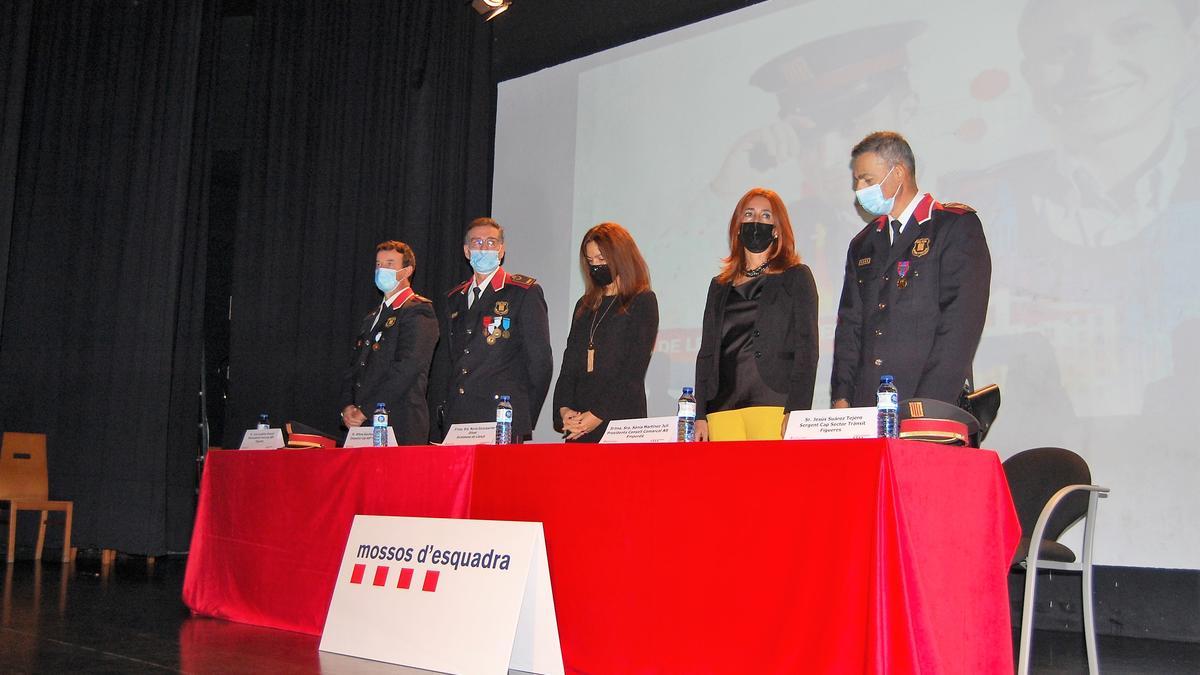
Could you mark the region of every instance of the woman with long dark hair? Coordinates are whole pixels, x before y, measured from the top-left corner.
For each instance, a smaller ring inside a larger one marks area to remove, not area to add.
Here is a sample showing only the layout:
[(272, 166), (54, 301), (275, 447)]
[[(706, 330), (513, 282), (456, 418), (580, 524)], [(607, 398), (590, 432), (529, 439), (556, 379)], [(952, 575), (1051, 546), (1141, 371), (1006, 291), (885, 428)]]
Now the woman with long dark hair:
[(602, 223), (588, 230), (581, 243), (579, 257), (586, 290), (577, 303), (553, 397), (554, 425), (567, 441), (598, 442), (612, 419), (645, 418), (647, 411), (644, 381), (658, 330), (658, 306), (645, 261), (629, 232), (617, 223)]
[(787, 411), (811, 409), (818, 356), (817, 291), (812, 274), (797, 255), (792, 227), (784, 203), (776, 192), (763, 188), (753, 188), (742, 197), (731, 217), (728, 232), (730, 252), (720, 272), (710, 283), (703, 319), (701, 346), (696, 360), (697, 440), (781, 439)]

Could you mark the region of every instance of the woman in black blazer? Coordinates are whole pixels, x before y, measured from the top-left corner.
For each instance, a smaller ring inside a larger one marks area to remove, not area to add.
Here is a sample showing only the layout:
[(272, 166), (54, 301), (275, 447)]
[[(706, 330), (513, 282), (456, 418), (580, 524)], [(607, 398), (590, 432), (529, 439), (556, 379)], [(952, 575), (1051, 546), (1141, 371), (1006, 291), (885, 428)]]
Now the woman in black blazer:
[(647, 411), (644, 380), (654, 346), (658, 327), (658, 307), (655, 294), (651, 290), (647, 266), (633, 238), (625, 228), (615, 223), (603, 223), (590, 229), (582, 240), (579, 255), (585, 281), (585, 293), (577, 302), (553, 398), (554, 426), (570, 442), (599, 442), (610, 420), (646, 417)]
[(784, 202), (775, 191), (754, 187), (742, 197), (731, 218), (729, 228), (730, 255), (723, 261), (723, 270), (710, 284), (704, 313), (701, 344), (696, 363), (697, 440), (729, 440), (782, 437), (787, 411), (811, 409), (818, 356), (818, 296), (813, 276), (795, 252), (794, 236)]

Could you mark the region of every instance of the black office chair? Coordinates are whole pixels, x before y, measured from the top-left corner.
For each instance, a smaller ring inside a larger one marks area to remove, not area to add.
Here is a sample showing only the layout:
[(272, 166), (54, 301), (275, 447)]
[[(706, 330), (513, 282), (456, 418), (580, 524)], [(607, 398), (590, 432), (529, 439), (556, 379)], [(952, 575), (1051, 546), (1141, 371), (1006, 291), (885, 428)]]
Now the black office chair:
[[(1037, 572), (1043, 569), (1080, 572), (1082, 576), (1082, 598), (1084, 633), (1089, 670), (1092, 675), (1098, 672), (1092, 592), (1092, 561), (1093, 539), (1098, 498), (1107, 495), (1109, 489), (1091, 484), (1090, 470), (1085, 460), (1074, 452), (1061, 448), (1048, 447), (1027, 450), (1010, 457), (1003, 465), (1021, 527), (1022, 537), (1012, 563), (1013, 568), (1023, 568), (1026, 574), (1017, 675), (1025, 675), (1029, 672), (1034, 600)], [(1074, 552), (1056, 540), (1080, 518), (1085, 518), (1081, 560), (1077, 560)]]

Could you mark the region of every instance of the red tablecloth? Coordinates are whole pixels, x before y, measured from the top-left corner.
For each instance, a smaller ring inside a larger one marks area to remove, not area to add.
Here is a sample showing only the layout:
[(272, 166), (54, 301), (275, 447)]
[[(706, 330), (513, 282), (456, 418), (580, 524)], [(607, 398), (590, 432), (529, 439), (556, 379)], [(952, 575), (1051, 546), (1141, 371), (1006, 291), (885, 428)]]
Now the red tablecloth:
[(184, 601), (196, 614), (314, 634), (322, 631), (343, 549), (355, 514), (436, 517), (467, 517), (475, 448), (410, 447), (331, 450), (213, 451), (207, 455), (183, 590)]
[[(319, 634), (350, 520), (357, 513), (543, 521), (561, 639), (568, 673), (1012, 672), (1012, 658), (1006, 576), (1020, 530), (996, 454), (908, 442), (872, 440), (623, 446), (534, 445), (459, 449), (416, 448), (340, 451), (209, 454), (184, 595), (196, 612)], [(365, 472), (407, 499), (346, 502), (315, 512), (309, 502), (326, 498), (332, 484), (364, 483), (340, 477)], [(226, 504), (301, 512), (249, 523)], [(287, 522), (306, 522), (304, 539), (296, 539)], [(271, 493), (290, 485), (297, 499), (280, 500)]]

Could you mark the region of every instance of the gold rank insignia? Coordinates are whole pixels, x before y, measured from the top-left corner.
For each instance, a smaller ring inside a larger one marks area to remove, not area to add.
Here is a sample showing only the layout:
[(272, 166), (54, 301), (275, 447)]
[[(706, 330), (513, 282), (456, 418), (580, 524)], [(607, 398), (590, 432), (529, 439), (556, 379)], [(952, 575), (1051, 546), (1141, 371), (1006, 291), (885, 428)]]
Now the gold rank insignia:
[(396, 317), (390, 317), (385, 323), (385, 328), (389, 328), (395, 325), (396, 321)]
[(871, 257), (868, 257), (857, 260), (857, 266), (861, 267), (869, 265), (871, 262)]
[(930, 239), (926, 237), (923, 237), (916, 240), (915, 241), (912, 248), (912, 255), (915, 257), (921, 257), (925, 255), (929, 252), (930, 244)]
[(502, 300), (495, 303), (494, 310), (497, 315), (502, 316), (506, 315), (509, 311), (509, 302)]

